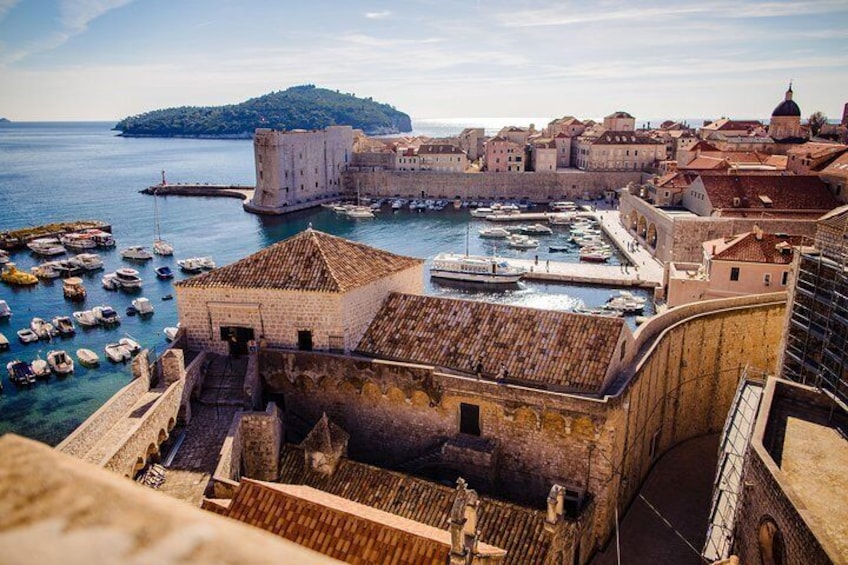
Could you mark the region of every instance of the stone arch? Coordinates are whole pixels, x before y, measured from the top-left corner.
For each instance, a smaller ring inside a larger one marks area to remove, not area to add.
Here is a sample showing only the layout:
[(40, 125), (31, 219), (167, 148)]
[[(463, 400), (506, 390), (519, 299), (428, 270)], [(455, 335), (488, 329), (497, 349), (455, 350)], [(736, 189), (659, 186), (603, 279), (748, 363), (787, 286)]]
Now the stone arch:
[(148, 446), (145, 455), (145, 460), (149, 460), (159, 454), (159, 448), (155, 443), (151, 442)]
[(141, 457), (138, 457), (135, 462), (133, 466), (133, 470), (131, 474), (130, 478), (133, 478), (138, 472), (144, 468), (145, 464), (145, 459)]
[(168, 434), (165, 429), (160, 428), (159, 433), (157, 437), (157, 443), (160, 445), (165, 442), (168, 438)]
[(378, 399), (382, 397), (382, 391), (379, 386), (371, 381), (366, 380), (363, 385), (361, 391), (362, 395), (368, 398), (374, 399)]
[(581, 439), (593, 439), (595, 435), (596, 431), (595, 425), (591, 419), (585, 416), (577, 417), (572, 421), (571, 428), (572, 433), (577, 437)]
[(629, 229), (633, 231), (636, 231), (638, 223), (638, 214), (636, 210), (632, 210), (629, 216)]
[(167, 426), (167, 431), (169, 432), (173, 430), (176, 424), (176, 422), (175, 418), (171, 417), (168, 421)]
[(644, 239), (646, 235), (647, 231), (647, 219), (643, 216), (639, 216), (637, 227), (637, 235)]
[(425, 408), (429, 407), (431, 402), (429, 396), (422, 391), (418, 390), (412, 393), (411, 399), (413, 406), (421, 408)]
[(516, 409), (513, 416), (513, 420), (516, 426), (524, 430), (531, 430), (535, 431), (539, 430), (541, 423), (538, 412), (528, 407), (521, 407)]
[(541, 425), (544, 430), (551, 432), (560, 436), (565, 436), (569, 434), (569, 427), (566, 418), (560, 414), (555, 412), (546, 411), (542, 413)]
[(401, 389), (395, 386), (389, 386), (386, 392), (386, 396), (390, 402), (399, 404), (406, 402), (406, 396)]
[(646, 240), (647, 245), (652, 248), (656, 248), (658, 236), (656, 227), (654, 223), (651, 223), (648, 227), (647, 231)]
[(786, 558), (786, 550), (782, 533), (774, 519), (771, 516), (765, 515), (761, 518), (758, 529), (757, 536), (761, 562), (765, 565), (782, 565), (788, 562)]
[(353, 395), (358, 393), (356, 387), (350, 382), (346, 380), (341, 380), (337, 385), (337, 390), (343, 394), (348, 394)]

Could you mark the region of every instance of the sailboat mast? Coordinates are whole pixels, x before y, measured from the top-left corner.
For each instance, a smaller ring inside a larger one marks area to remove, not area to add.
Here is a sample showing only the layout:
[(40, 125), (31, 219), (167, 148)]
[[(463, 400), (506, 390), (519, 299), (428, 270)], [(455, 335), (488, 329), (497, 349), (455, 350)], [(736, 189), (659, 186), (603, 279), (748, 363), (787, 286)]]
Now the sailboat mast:
[(154, 201), (154, 219), (155, 237), (154, 241), (158, 241), (161, 240), (161, 235), (160, 230), (158, 208), (157, 195), (155, 190), (153, 191)]
[(467, 223), (466, 228), (466, 252), (465, 254), (467, 258), (469, 255), (469, 239), (470, 227), (470, 223)]

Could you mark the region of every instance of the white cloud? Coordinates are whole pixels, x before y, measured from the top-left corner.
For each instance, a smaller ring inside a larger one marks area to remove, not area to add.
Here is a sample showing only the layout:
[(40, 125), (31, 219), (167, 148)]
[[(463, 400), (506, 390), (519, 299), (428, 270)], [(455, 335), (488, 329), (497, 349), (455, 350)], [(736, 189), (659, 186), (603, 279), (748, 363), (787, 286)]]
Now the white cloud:
[(5, 16), (15, 5), (19, 3), (20, 0), (0, 0), (0, 20), (2, 20)]
[(369, 19), (384, 19), (390, 16), (392, 12), (387, 10), (376, 12), (369, 12), (365, 13), (365, 17)]

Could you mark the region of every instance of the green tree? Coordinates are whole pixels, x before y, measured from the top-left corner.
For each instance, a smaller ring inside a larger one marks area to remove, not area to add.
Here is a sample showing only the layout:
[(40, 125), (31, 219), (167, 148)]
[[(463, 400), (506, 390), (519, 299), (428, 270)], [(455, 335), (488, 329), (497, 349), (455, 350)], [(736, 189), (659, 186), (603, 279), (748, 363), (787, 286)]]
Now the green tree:
[(827, 122), (827, 116), (820, 111), (817, 111), (810, 115), (808, 122), (811, 132), (813, 136), (817, 136), (822, 128)]

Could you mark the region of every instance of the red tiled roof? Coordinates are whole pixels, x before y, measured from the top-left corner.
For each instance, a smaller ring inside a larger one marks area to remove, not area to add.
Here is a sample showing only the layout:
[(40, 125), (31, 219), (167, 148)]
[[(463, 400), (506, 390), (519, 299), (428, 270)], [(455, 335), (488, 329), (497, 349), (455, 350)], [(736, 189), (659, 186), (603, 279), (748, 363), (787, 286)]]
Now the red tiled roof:
[(691, 147), (686, 150), (689, 151), (698, 151), (696, 150), (705, 151), (711, 151), (709, 152), (720, 151), (717, 147), (707, 142), (707, 141), (702, 140), (699, 141)]
[(819, 218), (818, 224), (834, 228), (840, 230), (845, 230), (848, 234), (848, 204), (835, 209)]
[(695, 171), (702, 170), (707, 170), (728, 169), (730, 166), (725, 159), (718, 157), (706, 156), (702, 155), (697, 157), (685, 165), (679, 167), (682, 169)]
[(595, 394), (601, 393), (619, 340), (626, 327), (623, 319), (601, 317), (473, 301), (393, 293), (382, 305), (357, 347), (359, 353), (373, 357), (427, 364), (472, 373), (477, 360), (482, 360), (484, 376), (492, 377), (502, 366), (506, 367), (510, 381), (550, 389)]
[[(303, 449), (287, 444), (281, 456), (280, 482), (306, 485), (387, 512), (437, 528), (445, 528), (448, 522), (456, 491), (452, 488), (431, 481), (342, 458), (331, 476), (312, 471), (306, 463)], [(550, 548), (550, 536), (544, 530), (545, 515), (542, 511), (480, 495), (478, 528), (480, 541), (507, 550), (507, 555), (503, 565), (533, 563), (544, 563)]]
[(693, 173), (679, 172), (669, 172), (654, 183), (658, 187), (681, 188), (686, 188), (697, 178), (697, 174)]
[(820, 174), (829, 175), (835, 175), (844, 177), (848, 177), (848, 152), (841, 155), (831, 162), (825, 167), (821, 169)]
[[(388, 563), (419, 565), (444, 565), (450, 552), (450, 531), (424, 524), (306, 486), (269, 483), (243, 478), (228, 508), (216, 508), (216, 512), (283, 537), (325, 555), (353, 564)], [(478, 548), (481, 553), (491, 555), (503, 554), (503, 550), (480, 543)]]
[[(802, 236), (794, 236), (770, 234), (763, 233), (761, 239), (757, 239), (755, 233), (750, 233), (736, 241), (719, 253), (712, 257), (712, 260), (778, 264), (791, 264), (793, 255), (790, 248), (802, 245)], [(781, 248), (788, 250), (781, 252)]]
[(296, 235), (231, 264), (197, 276), (174, 283), (176, 287), (205, 288), (216, 287), (239, 288), (255, 288), (323, 292), (346, 292), (397, 272), (422, 264), (422, 260), (394, 254), (314, 230), (310, 228)]
[[(727, 209), (731, 212), (733, 208), (752, 209), (760, 209), (791, 210), (799, 212), (810, 211), (828, 211), (838, 206), (838, 202), (826, 186), (818, 177), (809, 175), (700, 175), (712, 207), (716, 209)], [(761, 196), (765, 197), (771, 201), (771, 205), (766, 205)], [(734, 207), (734, 198), (739, 198), (739, 205)]]

